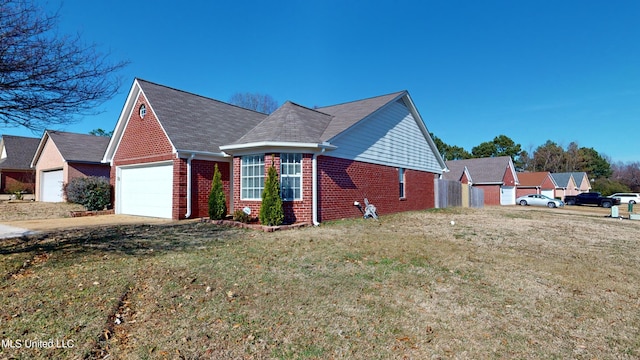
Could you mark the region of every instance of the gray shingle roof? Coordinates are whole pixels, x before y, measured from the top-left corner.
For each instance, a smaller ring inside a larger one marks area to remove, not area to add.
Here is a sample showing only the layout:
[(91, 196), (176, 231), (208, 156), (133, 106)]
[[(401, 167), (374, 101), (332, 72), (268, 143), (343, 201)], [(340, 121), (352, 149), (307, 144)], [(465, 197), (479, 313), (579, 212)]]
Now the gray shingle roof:
[(275, 142), (322, 143), (321, 136), (331, 121), (333, 117), (324, 113), (301, 106), (288, 101), (266, 118), (255, 127), (234, 143), (243, 144), (266, 141)]
[(138, 79), (137, 79), (147, 99), (170, 140), (177, 150), (190, 150), (216, 153), (220, 152), (219, 146), (236, 142), (239, 138), (267, 117), (267, 115), (212, 99)]
[(0, 160), (0, 169), (25, 170), (30, 170), (30, 164), (38, 147), (40, 140), (39, 138), (35, 138), (7, 135), (2, 135), (2, 142), (6, 152), (7, 158)]
[(48, 130), (47, 133), (51, 141), (52, 140), (66, 162), (91, 162), (100, 163), (103, 157), (110, 139), (109, 137), (97, 136), (92, 135)]
[(465, 168), (467, 168), (471, 177), (471, 181), (475, 184), (492, 183), (502, 183), (503, 181), (504, 175), (511, 157), (505, 156), (499, 157), (482, 158), (448, 161), (445, 162), (450, 171), (443, 174), (443, 178), (447, 180), (460, 180)]
[(370, 115), (388, 103), (406, 94), (406, 90), (394, 93), (336, 105), (318, 108), (315, 110), (334, 116), (331, 122), (327, 127), (321, 137), (321, 141), (327, 141), (354, 125), (361, 120)]
[(572, 177), (572, 174), (568, 172), (564, 172), (566, 173), (551, 173), (551, 176), (557, 185), (562, 188), (565, 188), (569, 186), (569, 182)]

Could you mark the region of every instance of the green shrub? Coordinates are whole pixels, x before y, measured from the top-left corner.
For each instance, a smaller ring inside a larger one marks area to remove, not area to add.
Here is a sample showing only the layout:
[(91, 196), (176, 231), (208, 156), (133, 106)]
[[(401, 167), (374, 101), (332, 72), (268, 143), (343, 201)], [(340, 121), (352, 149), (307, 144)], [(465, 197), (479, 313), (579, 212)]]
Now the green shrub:
[(239, 209), (235, 211), (233, 215), (233, 219), (234, 221), (238, 221), (244, 223), (249, 223), (250, 221), (250, 217), (242, 210)]
[(277, 172), (272, 163), (268, 170), (267, 177), (265, 180), (265, 186), (262, 195), (262, 201), (259, 214), (260, 223), (264, 225), (273, 226), (281, 225), (284, 220), (284, 213), (282, 201), (280, 195), (280, 186)]
[(83, 177), (75, 178), (65, 185), (64, 190), (67, 201), (83, 205), (87, 210), (92, 211), (104, 210), (108, 206), (110, 205), (111, 197), (111, 186), (108, 178), (104, 177), (91, 176), (89, 177)]
[(227, 215), (226, 199), (224, 191), (223, 184), (221, 178), (221, 174), (218, 168), (217, 164), (215, 164), (211, 191), (210, 192), (208, 201), (209, 211), (209, 215), (210, 219), (217, 220), (221, 220)]

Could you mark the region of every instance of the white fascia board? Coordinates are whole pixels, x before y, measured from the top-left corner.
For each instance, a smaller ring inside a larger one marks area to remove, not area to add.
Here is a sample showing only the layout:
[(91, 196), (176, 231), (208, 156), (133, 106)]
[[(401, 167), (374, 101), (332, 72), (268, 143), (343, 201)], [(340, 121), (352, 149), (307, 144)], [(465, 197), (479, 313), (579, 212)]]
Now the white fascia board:
[(291, 142), (269, 141), (264, 141), (262, 142), (258, 142), (242, 144), (220, 146), (221, 150), (228, 154), (235, 155), (255, 153), (256, 151), (263, 152), (313, 152), (336, 149), (337, 147), (328, 143), (309, 143)]
[(202, 160), (213, 160), (218, 161), (229, 162), (230, 160), (229, 155), (223, 152), (216, 152), (218, 153), (192, 150), (176, 150), (176, 157), (185, 159), (190, 158), (193, 154), (193, 159)]
[(430, 146), (432, 151), (436, 157), (443, 170), (448, 168), (447, 167), (444, 160), (439, 152), (435, 143), (431, 137), (430, 133), (418, 110), (410, 96), (408, 92), (405, 92), (404, 98), (406, 101), (404, 103), (408, 105), (409, 110), (413, 115), (416, 122)]
[(44, 146), (46, 142), (49, 137), (47, 130), (45, 130), (39, 144), (34, 156), (30, 165), (31, 168), (35, 168), (39, 159), (40, 156), (44, 148)]

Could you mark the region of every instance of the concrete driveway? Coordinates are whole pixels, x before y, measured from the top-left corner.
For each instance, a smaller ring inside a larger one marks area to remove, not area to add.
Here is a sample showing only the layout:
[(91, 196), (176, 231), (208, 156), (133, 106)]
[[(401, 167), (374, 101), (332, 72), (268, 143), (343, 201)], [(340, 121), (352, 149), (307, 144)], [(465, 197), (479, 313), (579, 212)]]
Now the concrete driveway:
[(20, 237), (30, 235), (35, 233), (34, 231), (18, 227), (11, 226), (0, 224), (0, 239)]
[(169, 224), (175, 220), (146, 217), (125, 215), (101, 215), (99, 216), (92, 216), (69, 218), (64, 218), (31, 220), (7, 221), (0, 224), (0, 239), (5, 238), (14, 238), (47, 231), (104, 226), (115, 225), (138, 224)]

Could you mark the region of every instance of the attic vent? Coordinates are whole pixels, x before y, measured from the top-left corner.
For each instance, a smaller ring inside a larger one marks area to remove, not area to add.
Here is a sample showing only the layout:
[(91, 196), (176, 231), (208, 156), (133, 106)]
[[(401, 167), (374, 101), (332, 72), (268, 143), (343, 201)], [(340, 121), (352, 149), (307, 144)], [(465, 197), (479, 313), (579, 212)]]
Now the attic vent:
[(146, 114), (146, 108), (145, 104), (141, 104), (139, 108), (139, 114), (140, 118), (144, 118)]

